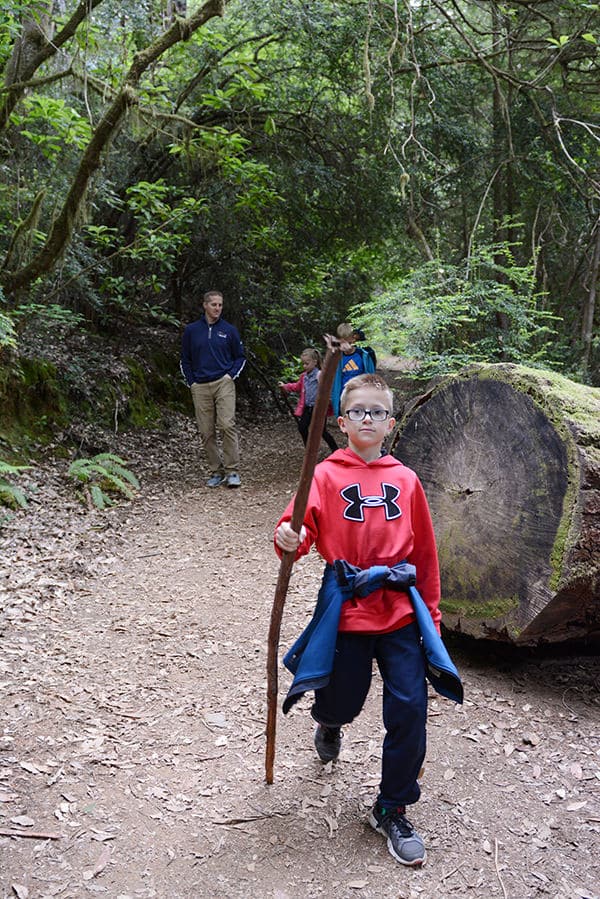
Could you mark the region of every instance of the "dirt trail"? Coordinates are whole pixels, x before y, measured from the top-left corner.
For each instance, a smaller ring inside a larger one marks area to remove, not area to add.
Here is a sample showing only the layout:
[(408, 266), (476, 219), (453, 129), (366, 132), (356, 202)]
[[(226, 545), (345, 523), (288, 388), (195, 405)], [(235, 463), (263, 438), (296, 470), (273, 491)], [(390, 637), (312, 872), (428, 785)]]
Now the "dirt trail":
[[(366, 825), (366, 814), (378, 786), (381, 736), (379, 681), (360, 719), (347, 729), (340, 762), (323, 767), (314, 754), (307, 697), (288, 718), (279, 717), (274, 785), (264, 784), (265, 642), (278, 564), (271, 545), (272, 526), (295, 486), (302, 448), (292, 421), (242, 430), (242, 489), (205, 489), (194, 450), (192, 423), (182, 421), (167, 434), (117, 448), (146, 473), (139, 500), (105, 514), (84, 512), (70, 500), (61, 478), (50, 470), (39, 472), (41, 499), (0, 534), (0, 897), (26, 899), (85, 897), (264, 897), (270, 899), (313, 897), (381, 897), (433, 899), (448, 897), (597, 899), (600, 880), (600, 717), (598, 657), (510, 659), (468, 646), (452, 649), (464, 677), (467, 699), (462, 709), (431, 694), (428, 755), (421, 800), (410, 815), (426, 841), (430, 858), (421, 872), (402, 869), (388, 854), (384, 841)], [(299, 632), (311, 612), (322, 567), (313, 555), (295, 568), (284, 617), (282, 648)], [(281, 692), (289, 681), (281, 671)]]

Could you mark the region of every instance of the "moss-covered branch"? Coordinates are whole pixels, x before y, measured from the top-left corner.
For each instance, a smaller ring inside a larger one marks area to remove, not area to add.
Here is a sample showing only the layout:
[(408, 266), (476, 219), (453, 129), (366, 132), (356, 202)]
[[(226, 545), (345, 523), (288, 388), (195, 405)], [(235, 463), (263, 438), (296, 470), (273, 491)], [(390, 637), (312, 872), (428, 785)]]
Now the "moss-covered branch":
[(44, 86), (55, 83), (73, 75), (74, 73), (72, 65), (62, 71), (38, 78), (32, 78), (26, 81), (20, 81), (8, 86), (0, 87), (0, 94), (11, 92), (16, 90), (23, 91)]
[(49, 271), (61, 256), (69, 242), (91, 179), (101, 165), (102, 155), (130, 108), (138, 102), (137, 90), (141, 77), (150, 66), (176, 44), (187, 40), (210, 19), (223, 14), (226, 0), (209, 0), (187, 19), (177, 19), (172, 26), (147, 47), (136, 55), (122, 85), (96, 127), (86, 148), (60, 211), (54, 220), (45, 243), (30, 263), (16, 271), (5, 271), (0, 274), (0, 283), (7, 292), (14, 292), (27, 287), (39, 277)]
[(27, 83), (38, 69), (74, 36), (79, 26), (103, 0), (83, 0), (68, 21), (60, 31), (52, 37), (37, 26), (27, 33), (25, 27), (19, 40), (15, 42), (15, 47), (6, 68), (5, 77), (6, 95), (0, 107), (0, 133), (7, 127), (10, 116), (27, 87)]

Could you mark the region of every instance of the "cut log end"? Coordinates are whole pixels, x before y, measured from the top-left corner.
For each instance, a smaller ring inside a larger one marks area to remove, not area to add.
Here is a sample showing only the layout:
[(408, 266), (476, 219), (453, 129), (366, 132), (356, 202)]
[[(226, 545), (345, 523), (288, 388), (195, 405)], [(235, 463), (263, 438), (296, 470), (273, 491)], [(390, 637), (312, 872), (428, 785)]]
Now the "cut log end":
[[(475, 636), (524, 643), (580, 638), (600, 630), (600, 473), (596, 467), (598, 432), (593, 423), (600, 422), (600, 392), (554, 376), (551, 380), (519, 366), (478, 366), (439, 384), (400, 423), (392, 445), (394, 455), (417, 472), (428, 496), (437, 537), (442, 578), (442, 610), (446, 627)], [(580, 417), (574, 410), (579, 396)]]

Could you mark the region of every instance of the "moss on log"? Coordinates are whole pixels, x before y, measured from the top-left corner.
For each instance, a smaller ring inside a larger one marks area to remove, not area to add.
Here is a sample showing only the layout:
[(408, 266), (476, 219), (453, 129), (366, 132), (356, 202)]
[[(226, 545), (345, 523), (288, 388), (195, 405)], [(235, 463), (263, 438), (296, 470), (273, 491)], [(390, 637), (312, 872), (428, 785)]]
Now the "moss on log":
[(550, 372), (505, 364), (472, 366), (442, 381), (414, 402), (397, 426), (392, 443), (393, 454), (416, 471), (423, 482), (430, 504), (439, 548), (442, 583), (444, 623), (450, 629), (472, 635), (528, 645), (600, 635), (600, 392)]

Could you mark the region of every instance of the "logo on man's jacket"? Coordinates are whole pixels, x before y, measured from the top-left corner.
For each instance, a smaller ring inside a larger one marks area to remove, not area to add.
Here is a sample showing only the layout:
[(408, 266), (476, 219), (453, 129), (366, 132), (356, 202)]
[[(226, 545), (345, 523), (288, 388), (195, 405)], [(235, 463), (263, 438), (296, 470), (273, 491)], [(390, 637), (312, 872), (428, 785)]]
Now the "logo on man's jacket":
[(354, 521), (364, 521), (364, 509), (384, 506), (386, 519), (391, 520), (399, 517), (403, 514), (400, 506), (395, 502), (400, 494), (400, 489), (394, 485), (382, 482), (382, 495), (361, 496), (360, 484), (351, 485), (341, 490), (341, 495), (348, 504), (344, 512), (344, 518)]

